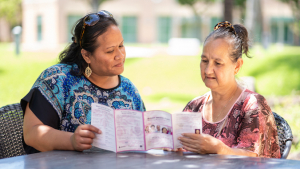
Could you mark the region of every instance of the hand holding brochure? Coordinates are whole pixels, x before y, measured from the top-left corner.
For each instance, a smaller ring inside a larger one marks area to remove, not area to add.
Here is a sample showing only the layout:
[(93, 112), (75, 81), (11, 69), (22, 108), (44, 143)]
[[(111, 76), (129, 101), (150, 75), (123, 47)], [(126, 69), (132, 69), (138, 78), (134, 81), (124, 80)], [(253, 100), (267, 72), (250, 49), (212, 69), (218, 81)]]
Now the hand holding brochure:
[(96, 137), (93, 142), (93, 146), (116, 152), (127, 151), (143, 151), (155, 148), (167, 148), (174, 149), (181, 148), (182, 146), (177, 138), (181, 136), (182, 133), (198, 133), (202, 131), (202, 116), (200, 112), (184, 112), (171, 114), (167, 112), (155, 110), (156, 111), (148, 111), (144, 112), (133, 110), (115, 110), (107, 106), (95, 103), (92, 103), (92, 109), (91, 124), (101, 130), (103, 134), (96, 134)]

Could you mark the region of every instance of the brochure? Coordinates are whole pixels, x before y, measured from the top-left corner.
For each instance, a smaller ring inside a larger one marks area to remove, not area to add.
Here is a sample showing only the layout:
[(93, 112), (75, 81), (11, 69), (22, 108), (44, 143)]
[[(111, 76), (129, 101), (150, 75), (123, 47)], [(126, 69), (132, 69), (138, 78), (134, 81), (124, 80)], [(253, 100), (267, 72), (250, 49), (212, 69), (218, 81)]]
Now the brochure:
[(181, 136), (182, 133), (195, 133), (197, 134), (202, 133), (202, 114), (199, 112), (183, 112), (171, 114), (167, 112), (157, 110), (141, 112), (141, 111), (121, 109), (117, 110), (111, 108), (107, 106), (95, 103), (92, 103), (91, 125), (95, 126), (101, 130), (103, 134), (96, 134), (96, 137), (93, 142), (93, 146), (103, 149), (115, 152), (130, 151), (144, 151), (157, 148), (167, 148), (174, 149), (181, 148), (182, 146), (177, 138)]

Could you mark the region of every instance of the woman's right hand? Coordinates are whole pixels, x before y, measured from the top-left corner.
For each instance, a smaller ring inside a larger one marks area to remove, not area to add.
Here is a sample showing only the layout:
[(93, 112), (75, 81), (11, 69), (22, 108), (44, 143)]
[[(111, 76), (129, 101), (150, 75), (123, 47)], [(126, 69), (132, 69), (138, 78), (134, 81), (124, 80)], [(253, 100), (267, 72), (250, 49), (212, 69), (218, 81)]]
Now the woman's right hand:
[(81, 125), (79, 126), (78, 126), (74, 133), (71, 137), (71, 142), (74, 149), (74, 150), (78, 151), (82, 151), (88, 149), (90, 149), (92, 146), (93, 140), (95, 137), (95, 133), (100, 134), (102, 133), (101, 130), (91, 125)]

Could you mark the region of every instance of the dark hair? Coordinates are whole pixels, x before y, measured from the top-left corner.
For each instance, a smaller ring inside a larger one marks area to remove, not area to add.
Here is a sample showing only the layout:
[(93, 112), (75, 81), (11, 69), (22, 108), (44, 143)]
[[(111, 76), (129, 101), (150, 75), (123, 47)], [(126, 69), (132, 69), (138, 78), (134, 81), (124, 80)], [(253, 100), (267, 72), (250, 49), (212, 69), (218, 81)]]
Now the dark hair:
[(230, 29), (231, 28), (225, 27), (220, 27), (219, 29), (215, 30), (208, 35), (204, 42), (205, 44), (208, 39), (213, 38), (213, 40), (218, 39), (227, 39), (231, 46), (232, 46), (230, 56), (235, 63), (240, 57), (241, 59), (242, 55), (243, 54), (244, 54), (249, 58), (251, 58), (251, 56), (249, 56), (249, 43), (248, 32), (246, 28), (242, 25), (240, 24), (236, 24), (234, 25), (233, 25), (235, 32)]
[[(82, 47), (81, 49), (80, 42), (81, 34), (83, 27), (83, 21), (85, 17), (82, 18), (78, 20), (73, 28), (71, 34), (72, 32), (73, 37), (72, 39), (73, 41), (65, 50), (60, 53), (59, 57), (60, 63), (63, 63), (68, 64), (73, 66), (72, 69), (71, 73), (74, 75), (81, 75), (84, 73), (85, 69), (88, 65), (82, 56), (81, 51), (82, 48), (91, 53), (93, 53), (95, 50), (100, 44), (96, 43), (97, 41), (98, 36), (99, 36), (106, 32), (109, 26), (114, 25), (119, 26), (113, 17), (106, 17), (100, 16), (100, 20), (96, 25), (92, 26), (86, 26), (82, 40)], [(78, 67), (78, 69), (74, 70), (74, 62)]]

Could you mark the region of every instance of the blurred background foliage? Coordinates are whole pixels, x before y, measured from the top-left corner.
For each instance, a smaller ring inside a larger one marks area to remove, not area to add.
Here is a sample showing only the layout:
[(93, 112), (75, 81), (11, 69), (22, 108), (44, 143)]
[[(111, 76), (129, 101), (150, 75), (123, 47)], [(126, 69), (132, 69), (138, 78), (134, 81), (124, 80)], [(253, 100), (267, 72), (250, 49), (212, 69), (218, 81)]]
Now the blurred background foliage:
[(0, 0), (0, 18), (2, 18), (2, 17), (8, 21), (11, 25), (11, 26), (20, 25), (21, 23), (22, 14), (22, 10), (21, 6), (22, 0)]

